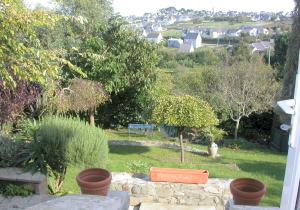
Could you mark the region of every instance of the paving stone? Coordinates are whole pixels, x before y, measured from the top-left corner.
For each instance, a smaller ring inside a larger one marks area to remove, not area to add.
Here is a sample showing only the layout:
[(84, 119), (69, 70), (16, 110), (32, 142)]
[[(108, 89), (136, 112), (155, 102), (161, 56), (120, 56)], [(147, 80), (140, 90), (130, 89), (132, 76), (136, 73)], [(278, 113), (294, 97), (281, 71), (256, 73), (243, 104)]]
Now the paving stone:
[(110, 192), (109, 196), (86, 195), (70, 195), (64, 196), (45, 202), (39, 204), (28, 208), (25, 210), (71, 210), (69, 209), (76, 210), (128, 210), (129, 206), (129, 197), (128, 193), (122, 192)]
[(156, 203), (142, 203), (140, 209), (141, 210), (216, 210), (215, 207), (211, 206), (201, 206), (203, 207), (197, 206), (193, 206), (175, 205), (166, 204)]

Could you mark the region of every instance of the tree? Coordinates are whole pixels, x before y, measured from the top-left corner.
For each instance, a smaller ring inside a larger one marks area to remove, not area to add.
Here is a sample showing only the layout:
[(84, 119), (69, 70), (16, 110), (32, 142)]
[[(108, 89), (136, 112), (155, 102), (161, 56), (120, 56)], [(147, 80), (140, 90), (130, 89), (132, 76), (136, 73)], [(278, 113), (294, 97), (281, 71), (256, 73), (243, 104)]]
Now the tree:
[(107, 20), (112, 16), (113, 12), (112, 5), (111, 1), (107, 0), (58, 0), (61, 4), (61, 9), (60, 11), (64, 14), (70, 15), (73, 16), (81, 16), (87, 19), (89, 23), (88, 22), (89, 25), (102, 24), (106, 24)]
[(289, 34), (285, 33), (286, 34), (281, 34), (276, 37), (275, 40), (274, 55), (271, 56), (271, 63), (272, 67), (276, 70), (276, 76), (277, 80), (282, 80), (284, 75), (284, 69), (286, 61), (287, 50), (288, 48)]
[(296, 75), (298, 66), (298, 60), (300, 45), (300, 35), (299, 37), (300, 31), (300, 2), (299, 0), (295, 0), (295, 4), (296, 4), (293, 14), (293, 18), (292, 31), (289, 38), (289, 42), (287, 54), (287, 59), (284, 71), (283, 87), (282, 94), (282, 98), (288, 98), (288, 99), (293, 97), (295, 82)]
[(52, 18), (41, 12), (32, 12), (23, 8), (21, 1), (9, 0), (5, 0), (0, 3), (0, 23), (1, 21), (0, 29), (1, 33), (0, 34), (0, 73), (3, 87), (4, 86), (16, 87), (16, 79), (35, 81), (44, 84), (47, 77), (51, 77), (56, 76), (58, 70), (57, 66), (51, 64), (55, 58), (52, 53), (47, 52), (41, 49), (39, 42), (34, 31), (34, 26), (40, 24), (42, 25), (48, 22), (52, 23), (54, 21)]
[(30, 105), (34, 103), (36, 100), (37, 96), (39, 92), (39, 86), (34, 84), (29, 83), (23, 80), (15, 80), (16, 86), (15, 88), (9, 88), (4, 86), (3, 81), (0, 81), (0, 126), (2, 126), (5, 122), (10, 121), (14, 122), (18, 119), (20, 118), (25, 107)]
[(105, 126), (118, 125), (126, 125), (132, 121), (139, 122), (141, 121), (142, 104), (139, 103), (139, 95), (150, 89), (156, 78), (155, 66), (157, 61), (157, 54), (156, 52), (157, 46), (140, 37), (138, 34), (131, 30), (125, 30), (122, 19), (118, 17), (111, 19), (108, 26), (99, 26), (96, 31), (90, 34), (84, 39), (80, 49), (74, 49), (68, 53), (68, 60), (86, 73), (89, 80), (99, 81), (103, 84), (104, 88), (111, 96), (111, 101), (101, 108), (99, 116), (102, 118), (102, 122)]
[(0, 78), (4, 87), (15, 87), (18, 80), (24, 80), (38, 83), (41, 85), (45, 85), (50, 80), (58, 78), (61, 65), (68, 65), (70, 69), (80, 74), (82, 74), (79, 69), (75, 67), (61, 57), (59, 51), (52, 51), (43, 49), (35, 31), (35, 28), (39, 26), (53, 26), (57, 20), (56, 16), (40, 11), (31, 11), (23, 7), (21, 0), (5, 0), (0, 3), (0, 53)]
[(102, 86), (101, 83), (82, 79), (74, 79), (70, 81), (68, 88), (63, 88), (58, 92), (56, 96), (53, 100), (54, 100), (55, 105), (59, 112), (73, 111), (78, 112), (88, 112), (90, 125), (95, 125), (95, 109), (100, 105), (104, 104), (109, 98)]
[(203, 129), (209, 127), (213, 127), (217, 125), (218, 121), (211, 107), (207, 103), (192, 96), (185, 95), (183, 96), (166, 96), (159, 99), (156, 104), (152, 115), (154, 122), (171, 126), (177, 126), (179, 133), (179, 137), (181, 149), (181, 162), (184, 162), (184, 157), (183, 134), (185, 128), (194, 128)]
[(230, 116), (232, 120), (236, 122), (234, 137), (236, 140), (238, 137), (238, 131), (240, 123), (241, 118), (245, 117), (249, 117), (252, 113), (256, 113), (268, 110), (274, 103), (277, 90), (279, 86), (274, 77), (272, 70), (268, 67), (264, 65), (260, 58), (256, 59), (253, 58), (249, 61), (243, 61), (234, 63), (232, 66), (228, 66), (222, 69), (222, 82), (220, 88), (220, 93), (223, 100), (229, 111)]

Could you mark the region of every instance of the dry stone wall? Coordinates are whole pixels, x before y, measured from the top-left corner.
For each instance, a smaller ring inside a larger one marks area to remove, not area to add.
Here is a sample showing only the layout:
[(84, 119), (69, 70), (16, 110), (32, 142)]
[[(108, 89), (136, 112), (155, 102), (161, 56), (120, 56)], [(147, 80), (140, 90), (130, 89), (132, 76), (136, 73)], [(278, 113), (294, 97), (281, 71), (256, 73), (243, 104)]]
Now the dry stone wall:
[(193, 206), (197, 205), (204, 206), (215, 206), (217, 210), (223, 210), (227, 202), (231, 197), (229, 186), (231, 180), (213, 179), (209, 179), (208, 184), (183, 184), (177, 183), (155, 182), (151, 182), (148, 177), (141, 178), (137, 178), (133, 177), (129, 174), (125, 173), (114, 173), (112, 182), (111, 187), (112, 190), (123, 191), (127, 191), (130, 195), (130, 205), (137, 205), (140, 203), (154, 202), (172, 204), (185, 205), (189, 205)]

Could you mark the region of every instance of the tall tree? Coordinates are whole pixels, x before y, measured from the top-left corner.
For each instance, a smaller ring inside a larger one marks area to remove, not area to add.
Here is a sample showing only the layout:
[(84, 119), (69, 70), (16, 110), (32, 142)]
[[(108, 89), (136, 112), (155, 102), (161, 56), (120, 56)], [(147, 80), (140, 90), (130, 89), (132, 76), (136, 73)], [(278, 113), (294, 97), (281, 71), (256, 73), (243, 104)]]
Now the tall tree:
[(287, 59), (285, 68), (284, 73), (284, 77), (282, 95), (283, 98), (291, 98), (293, 97), (295, 82), (295, 78), (297, 71), (298, 64), (298, 60), (300, 45), (300, 35), (299, 37), (300, 31), (300, 0), (295, 0), (295, 4), (296, 4), (293, 14), (293, 18), (292, 31), (290, 35), (289, 42), (289, 44), (287, 54)]
[(141, 121), (142, 106), (139, 102), (139, 95), (151, 87), (156, 78), (156, 74), (155, 67), (157, 60), (156, 46), (140, 36), (131, 30), (127, 31), (124, 27), (123, 20), (117, 17), (110, 20), (108, 26), (101, 26), (94, 32), (88, 35), (84, 40), (80, 48), (72, 50), (69, 54), (68, 61), (82, 69), (87, 75), (88, 79), (98, 81), (102, 83), (106, 91), (111, 94), (111, 102), (106, 104), (103, 108), (103, 115), (100, 116), (105, 118), (104, 125), (109, 126), (112, 124), (120, 124), (125, 125), (133, 121), (137, 122)]
[(273, 68), (274, 68), (276, 72), (276, 76), (277, 80), (282, 80), (284, 75), (284, 69), (286, 61), (286, 58), (288, 46), (289, 34), (285, 33), (287, 34), (281, 34), (276, 37), (275, 40), (274, 55), (271, 56), (271, 64)]
[(220, 92), (229, 112), (231, 118), (236, 124), (234, 136), (236, 140), (238, 137), (238, 131), (240, 124), (240, 120), (244, 117), (249, 117), (251, 114), (268, 110), (271, 108), (275, 101), (275, 97), (279, 86), (275, 79), (274, 75), (270, 67), (265, 66), (259, 57), (257, 60), (252, 58), (250, 61), (235, 62), (232, 66), (228, 66), (224, 69), (222, 69), (222, 80), (220, 88)]
[(110, 0), (58, 0), (61, 4), (62, 5), (61, 10), (64, 14), (75, 16), (81, 16), (87, 19), (89, 23), (93, 25), (96, 24), (102, 24), (107, 22), (107, 21), (112, 15), (113, 14), (112, 3)]
[(48, 78), (57, 76), (58, 68), (55, 54), (51, 52), (46, 51), (41, 48), (40, 43), (33, 28), (37, 25), (44, 25), (55, 22), (53, 18), (42, 12), (33, 12), (28, 10), (22, 5), (21, 1), (11, 0), (3, 0), (0, 4), (0, 32), (0, 77), (3, 86), (15, 87), (17, 85), (15, 79), (20, 80), (18, 79), (38, 82), (44, 84)]

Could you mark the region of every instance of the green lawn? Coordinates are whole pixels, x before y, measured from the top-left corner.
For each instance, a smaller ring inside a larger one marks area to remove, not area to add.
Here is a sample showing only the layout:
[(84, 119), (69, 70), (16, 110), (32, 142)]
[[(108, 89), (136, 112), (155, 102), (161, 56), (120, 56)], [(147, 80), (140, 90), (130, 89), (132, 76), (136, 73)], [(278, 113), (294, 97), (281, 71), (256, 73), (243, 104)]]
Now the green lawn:
[(155, 131), (153, 133), (149, 132), (145, 133), (145, 134), (141, 131), (135, 133), (131, 133), (129, 136), (128, 129), (124, 129), (112, 130), (114, 129), (109, 129), (105, 130), (109, 140), (148, 140), (163, 141), (167, 141), (168, 139), (162, 133)]
[(242, 23), (234, 22), (233, 23), (226, 21), (216, 21), (218, 22), (211, 21), (207, 21), (195, 22), (189, 21), (187, 22), (182, 22), (176, 23), (172, 25), (168, 26), (168, 30), (179, 30), (183, 28), (184, 27), (194, 27), (198, 26), (204, 28), (215, 28), (219, 29), (223, 28), (230, 29), (236, 29), (242, 26), (261, 26), (268, 27), (274, 25), (274, 22), (267, 22), (263, 21), (253, 22), (252, 21), (248, 22), (240, 22)]
[[(194, 169), (208, 169), (210, 174), (210, 178), (224, 178), (228, 179), (242, 177), (250, 177), (258, 179), (264, 182), (267, 186), (267, 194), (262, 201), (262, 205), (275, 206), (279, 206), (285, 168), (286, 157), (287, 156), (267, 149), (259, 149), (254, 145), (247, 143), (241, 145), (240, 149), (236, 150), (227, 148), (220, 148), (219, 152), (222, 157), (215, 159), (190, 153), (186, 153), (186, 162), (183, 164), (180, 163), (180, 154), (178, 151), (170, 149), (124, 146), (110, 146), (109, 161), (107, 167), (110, 171), (119, 172), (129, 172), (128, 164), (133, 161), (140, 160), (146, 163), (150, 166), (165, 167), (187, 168)], [(63, 191), (70, 193), (79, 193), (79, 189), (75, 181), (75, 177), (80, 170), (80, 168), (69, 168), (66, 179), (64, 184)], [(196, 145), (197, 148), (205, 150), (205, 146)]]

